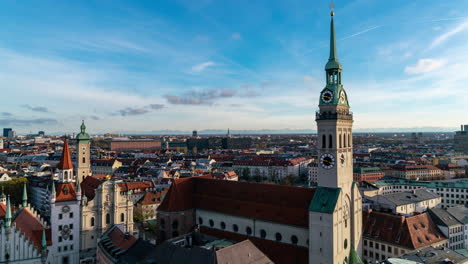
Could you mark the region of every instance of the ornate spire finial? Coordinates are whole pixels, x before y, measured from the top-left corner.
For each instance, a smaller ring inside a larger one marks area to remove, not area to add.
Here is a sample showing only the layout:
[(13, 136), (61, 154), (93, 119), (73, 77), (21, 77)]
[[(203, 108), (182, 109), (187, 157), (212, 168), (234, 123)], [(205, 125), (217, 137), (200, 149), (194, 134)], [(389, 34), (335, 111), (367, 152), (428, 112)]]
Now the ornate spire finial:
[(80, 127), (81, 133), (85, 133), (86, 127), (84, 123), (84, 120), (82, 120), (82, 123)]

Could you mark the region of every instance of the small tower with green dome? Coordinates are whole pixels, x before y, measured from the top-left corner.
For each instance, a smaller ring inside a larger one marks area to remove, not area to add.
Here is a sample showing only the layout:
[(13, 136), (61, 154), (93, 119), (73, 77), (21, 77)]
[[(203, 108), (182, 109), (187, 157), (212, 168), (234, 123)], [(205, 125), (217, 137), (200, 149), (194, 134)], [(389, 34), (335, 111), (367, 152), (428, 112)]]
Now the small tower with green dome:
[(77, 146), (77, 159), (75, 168), (76, 168), (77, 181), (82, 182), (85, 177), (89, 176), (91, 172), (90, 163), (90, 137), (88, 133), (86, 133), (86, 127), (83, 119), (80, 129), (80, 133), (76, 136)]

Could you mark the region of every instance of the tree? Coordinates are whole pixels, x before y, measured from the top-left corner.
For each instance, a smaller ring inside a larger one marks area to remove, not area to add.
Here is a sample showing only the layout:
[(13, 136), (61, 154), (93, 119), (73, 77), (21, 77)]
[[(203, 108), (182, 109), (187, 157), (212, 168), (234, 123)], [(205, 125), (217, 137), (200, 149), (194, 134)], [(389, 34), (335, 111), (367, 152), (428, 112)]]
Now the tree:
[(10, 195), (11, 202), (13, 205), (20, 204), (22, 199), (23, 187), (24, 183), (28, 183), (27, 178), (23, 177), (14, 177), (9, 181), (0, 183), (0, 188), (3, 188), (4, 190), (5, 195)]

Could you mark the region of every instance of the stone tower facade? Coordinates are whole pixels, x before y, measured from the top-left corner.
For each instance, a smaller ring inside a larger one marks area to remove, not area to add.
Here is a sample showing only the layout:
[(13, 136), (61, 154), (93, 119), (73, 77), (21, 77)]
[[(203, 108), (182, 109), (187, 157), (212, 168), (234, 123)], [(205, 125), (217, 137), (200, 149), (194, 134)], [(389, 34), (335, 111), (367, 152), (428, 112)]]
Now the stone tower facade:
[(61, 160), (57, 167), (58, 177), (58, 181), (52, 180), (51, 186), (50, 209), (50, 213), (51, 235), (52, 245), (49, 250), (48, 263), (66, 264), (79, 263), (80, 231), (80, 211), (81, 189), (73, 172), (73, 167), (71, 159), (70, 152), (67, 139), (65, 139)]
[(90, 136), (86, 132), (86, 127), (83, 121), (80, 127), (81, 132), (76, 136), (77, 144), (77, 149), (76, 172), (77, 178), (81, 183), (85, 177), (91, 175), (90, 158)]
[(310, 253), (309, 263), (328, 264), (349, 263), (351, 255), (359, 255), (361, 247), (362, 213), (361, 197), (357, 187), (353, 182), (353, 161), (352, 132), (353, 116), (349, 109), (350, 108), (346, 92), (343, 87), (341, 75), (342, 67), (338, 60), (337, 55), (334, 22), (334, 12), (331, 13), (330, 54), (329, 59), (325, 67), (326, 75), (326, 87), (320, 92), (319, 110), (316, 114), (318, 141), (318, 156), (319, 160), (318, 171), (318, 185), (311, 208), (309, 217), (310, 227)]

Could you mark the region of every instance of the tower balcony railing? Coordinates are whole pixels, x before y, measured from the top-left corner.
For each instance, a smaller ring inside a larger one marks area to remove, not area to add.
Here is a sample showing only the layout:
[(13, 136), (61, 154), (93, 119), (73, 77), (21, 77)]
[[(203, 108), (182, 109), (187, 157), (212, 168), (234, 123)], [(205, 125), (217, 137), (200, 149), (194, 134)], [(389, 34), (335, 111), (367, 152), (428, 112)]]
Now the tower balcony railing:
[(325, 112), (316, 111), (316, 120), (340, 120), (338, 119), (345, 120), (353, 120), (353, 113), (351, 112), (349, 112), (345, 114), (341, 113)]

